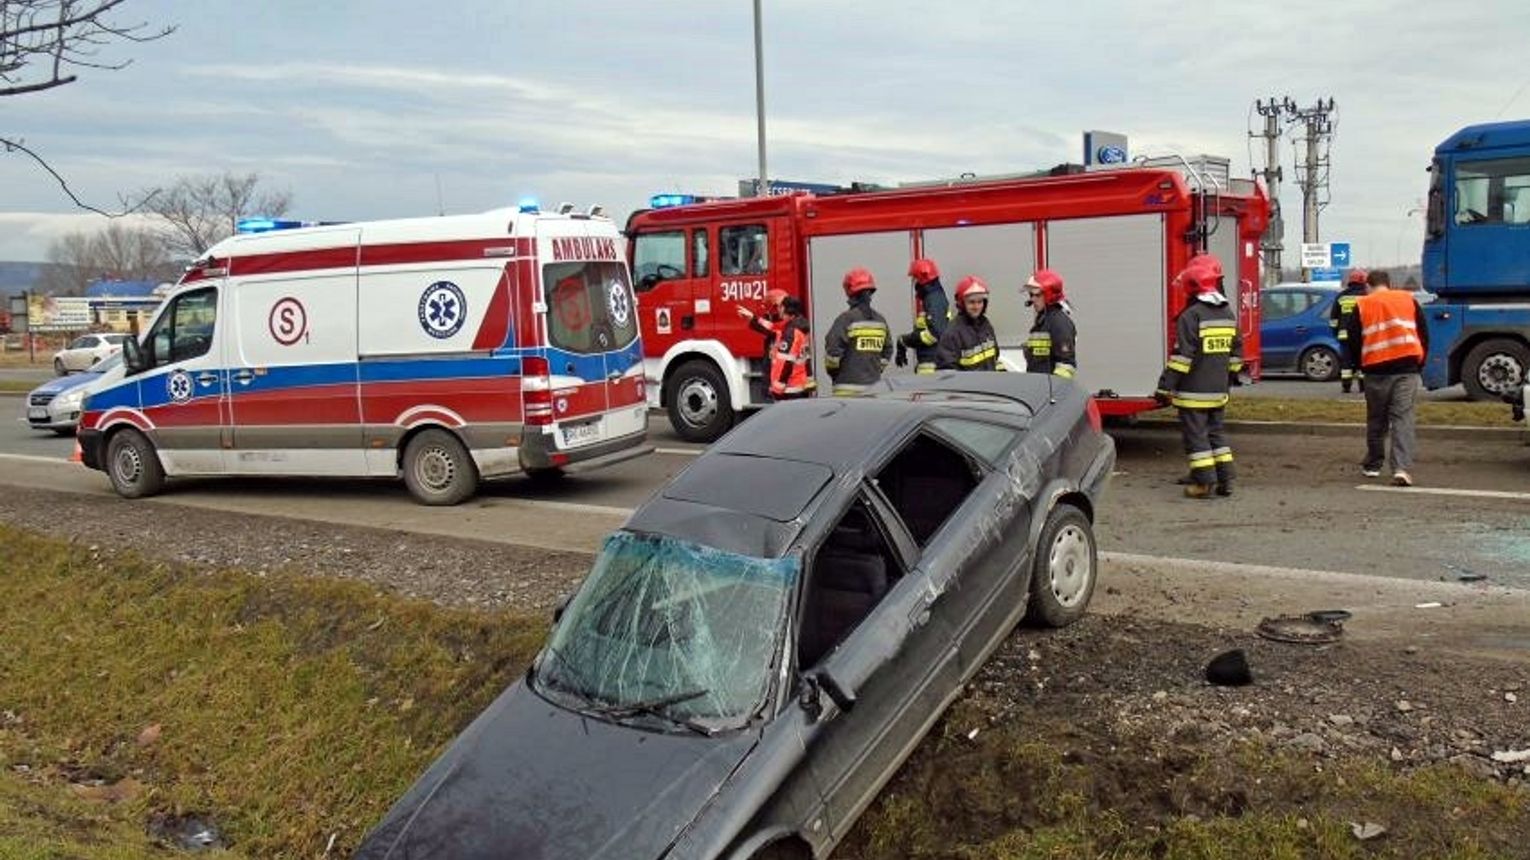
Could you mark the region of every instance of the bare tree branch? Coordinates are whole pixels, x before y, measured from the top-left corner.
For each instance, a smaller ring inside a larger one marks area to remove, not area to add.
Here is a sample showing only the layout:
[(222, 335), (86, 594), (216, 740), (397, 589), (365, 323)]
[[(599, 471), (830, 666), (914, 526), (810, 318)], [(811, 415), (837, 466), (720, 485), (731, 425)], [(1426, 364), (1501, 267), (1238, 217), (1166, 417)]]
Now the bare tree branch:
[(157, 40), (175, 32), (175, 26), (151, 27), (148, 23), (118, 24), (109, 18), (127, 0), (5, 0), (0, 6), (0, 86), (0, 97), (26, 94), (69, 84), (78, 79), (70, 70), (75, 67), (113, 69), (123, 68), (132, 61), (108, 62), (94, 60), (100, 48), (116, 41), (139, 43)]
[(253, 216), (280, 217), (289, 211), (292, 198), (290, 192), (261, 190), (259, 173), (241, 175), (227, 172), (219, 175), (181, 178), (168, 189), (154, 189), (140, 195), (140, 206), (160, 222), (159, 234), (165, 247), (172, 255), (194, 259), (201, 256), (209, 247), (234, 233), (240, 219)]
[(109, 212), (86, 203), (79, 198), (61, 175), (38, 154), (18, 141), (0, 137), (0, 144), (6, 152), (18, 151), (30, 157), (57, 181), (63, 191), (75, 205), (82, 209), (111, 218), (118, 218), (136, 211), (147, 205), (159, 191), (156, 190), (143, 194), (136, 204), (119, 212)]
[(95, 233), (76, 232), (64, 235), (50, 244), (40, 289), (55, 295), (81, 295), (93, 281), (104, 279), (166, 281), (175, 278), (177, 267), (165, 252), (157, 234), (148, 228), (129, 226), (115, 220)]

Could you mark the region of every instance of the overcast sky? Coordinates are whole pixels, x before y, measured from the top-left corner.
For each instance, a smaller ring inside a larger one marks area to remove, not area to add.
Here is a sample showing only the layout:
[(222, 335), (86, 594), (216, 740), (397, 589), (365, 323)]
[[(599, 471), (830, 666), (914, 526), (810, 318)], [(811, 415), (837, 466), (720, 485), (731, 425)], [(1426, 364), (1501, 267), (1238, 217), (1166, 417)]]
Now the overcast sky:
[[(545, 204), (602, 202), (621, 215), (661, 190), (729, 194), (756, 169), (751, 3), (747, 0), (449, 0), (433, 3), (397, 0), (129, 0), (123, 16), (179, 28), (162, 42), (114, 47), (107, 56), (135, 61), (126, 71), (84, 70), (77, 84), (0, 102), (0, 134), (20, 137), (45, 154), (87, 200), (107, 207), (122, 193), (198, 172), (258, 171), (274, 186), (294, 192), (296, 218), (354, 220), (434, 214), (441, 196), (448, 214), (484, 210), (534, 195)], [(886, 182), (1035, 169), (1081, 159), (1080, 131), (1094, 127), (1127, 133), (1134, 154), (1211, 152), (1231, 157), (1235, 174), (1248, 176), (1250, 111), (1254, 98), (1288, 94), (1304, 105), (1331, 95), (1338, 103), (1330, 204), (1321, 217), (1324, 240), (1352, 239), (1361, 265), (1417, 259), (1423, 221), (1405, 213), (1422, 199), (1431, 149), (1456, 129), (1475, 122), (1530, 117), (1530, 0), (1289, 0), (1269, 2), (1166, 0), (961, 0), (940, 4), (886, 0), (764, 0), (770, 173), (785, 180)], [(0, 153), (0, 260), (43, 259), (50, 238), (102, 220), (74, 213), (51, 179), (19, 155)], [(1294, 149), (1285, 141), (1287, 248), (1300, 241), (1300, 200), (1292, 182)]]

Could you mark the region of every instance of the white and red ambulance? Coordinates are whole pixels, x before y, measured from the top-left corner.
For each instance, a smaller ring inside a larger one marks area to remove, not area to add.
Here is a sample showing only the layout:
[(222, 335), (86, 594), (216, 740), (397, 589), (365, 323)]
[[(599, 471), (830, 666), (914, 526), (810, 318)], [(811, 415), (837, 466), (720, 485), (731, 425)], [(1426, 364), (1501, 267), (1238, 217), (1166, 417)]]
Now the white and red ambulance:
[(189, 268), (141, 338), (126, 345), (124, 366), (96, 383), (84, 407), (79, 438), (85, 465), (105, 471), (121, 496), (136, 497), (157, 492), (167, 476), (246, 475), (403, 477), (414, 496), (425, 504), (455, 504), (472, 495), (480, 479), (524, 472), (536, 477), (560, 475), (565, 468), (606, 465), (649, 452), (642, 355), (634, 296), (618, 230), (597, 208), (577, 214), (565, 203), (553, 214), (528, 205), (476, 215), (312, 226), (265, 220), (240, 225), (247, 231), (219, 243)]

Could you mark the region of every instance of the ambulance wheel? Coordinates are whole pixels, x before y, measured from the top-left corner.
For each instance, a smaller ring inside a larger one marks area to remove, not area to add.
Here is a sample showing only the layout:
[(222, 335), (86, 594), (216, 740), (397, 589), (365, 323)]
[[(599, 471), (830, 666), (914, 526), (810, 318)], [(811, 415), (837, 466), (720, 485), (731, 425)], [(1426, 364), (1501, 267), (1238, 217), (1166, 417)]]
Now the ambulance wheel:
[(686, 441), (704, 443), (716, 440), (731, 428), (735, 420), (735, 414), (725, 381), (715, 365), (703, 358), (687, 362), (679, 367), (670, 379), (667, 403), (669, 418), (676, 433)]
[(1057, 628), (1068, 626), (1084, 615), (1095, 587), (1098, 567), (1097, 550), (1091, 524), (1082, 511), (1072, 505), (1059, 504), (1049, 514), (1035, 548), (1026, 618), (1033, 625)]
[(1504, 396), (1516, 393), (1527, 380), (1527, 371), (1530, 367), (1530, 349), (1518, 341), (1500, 338), (1486, 341), (1477, 345), (1468, 353), (1462, 367), (1461, 378), (1469, 398), (1473, 400), (1499, 400)]
[(137, 498), (155, 495), (163, 488), (165, 477), (163, 469), (152, 443), (137, 430), (125, 429), (113, 434), (107, 447), (105, 468), (115, 491), (124, 498)]
[(1304, 377), (1310, 381), (1321, 382), (1331, 382), (1340, 376), (1340, 364), (1338, 354), (1333, 350), (1324, 346), (1315, 346), (1303, 352), (1297, 365)]
[(415, 499), (425, 505), (448, 506), (457, 504), (472, 496), (476, 490), (479, 479), (476, 465), (465, 446), (455, 435), (440, 429), (428, 429), (413, 437), (405, 448), (402, 466), (405, 482)]

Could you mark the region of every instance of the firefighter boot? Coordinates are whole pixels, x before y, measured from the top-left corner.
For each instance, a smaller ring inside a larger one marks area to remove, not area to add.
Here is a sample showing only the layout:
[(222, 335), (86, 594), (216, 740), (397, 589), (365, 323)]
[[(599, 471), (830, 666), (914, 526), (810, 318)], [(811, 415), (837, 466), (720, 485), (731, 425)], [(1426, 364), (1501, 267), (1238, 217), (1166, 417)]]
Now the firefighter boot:
[(1185, 497), (1193, 499), (1210, 499), (1213, 494), (1213, 485), (1196, 482), (1185, 486), (1184, 491)]
[(1222, 497), (1228, 497), (1233, 495), (1233, 482), (1229, 480), (1220, 481), (1215, 485), (1215, 494)]

